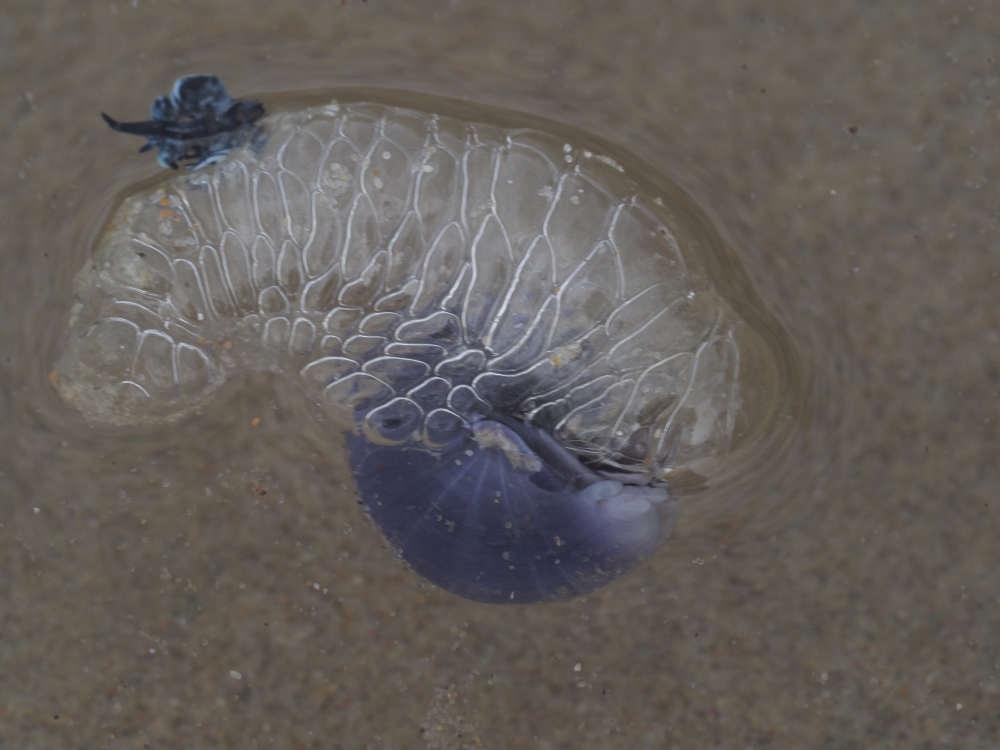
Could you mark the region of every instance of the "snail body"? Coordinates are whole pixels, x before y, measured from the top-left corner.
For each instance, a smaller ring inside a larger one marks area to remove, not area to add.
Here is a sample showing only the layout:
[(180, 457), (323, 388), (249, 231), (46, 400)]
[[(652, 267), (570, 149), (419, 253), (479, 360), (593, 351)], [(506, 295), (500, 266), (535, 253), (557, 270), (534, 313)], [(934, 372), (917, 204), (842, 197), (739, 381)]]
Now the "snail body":
[(761, 360), (752, 329), (721, 295), (699, 260), (678, 241), (676, 208), (636, 182), (617, 159), (536, 128), (487, 125), (386, 103), (335, 103), (255, 118), (254, 135), (210, 152), (222, 160), (126, 198), (77, 281), (66, 346), (56, 364), (58, 391), (90, 419), (113, 424), (169, 423), (205, 403), (234, 372), (262, 368), (293, 376), (344, 430), (346, 451), (363, 505), (393, 547), (416, 571), (447, 590), (480, 601), (521, 603), (569, 598), (608, 583), (655, 552), (669, 535), (679, 511), (677, 471), (700, 472), (726, 458), (748, 413), (741, 385), (741, 359)]

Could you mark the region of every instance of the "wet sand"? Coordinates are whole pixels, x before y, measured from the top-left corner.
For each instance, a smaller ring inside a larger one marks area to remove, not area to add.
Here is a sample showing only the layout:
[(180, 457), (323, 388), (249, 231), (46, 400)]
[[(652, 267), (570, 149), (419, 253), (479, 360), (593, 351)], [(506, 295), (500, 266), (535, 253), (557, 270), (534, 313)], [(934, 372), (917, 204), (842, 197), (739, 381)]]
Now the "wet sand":
[[(869, 4), (512, 2), (185, 3), (139, 1), (97, 5), (8, 3), (0, 30), (0, 159), (0, 583), (0, 747), (551, 748), (991, 748), (1000, 745), (1000, 537), (997, 442), (1000, 342), (996, 209), (999, 21), (984, 8), (948, 2), (915, 5), (898, 14)], [(465, 601), (423, 583), (397, 563), (358, 513), (338, 442), (296, 388), (266, 374), (231, 383), (202, 414), (171, 427), (121, 432), (92, 428), (56, 399), (47, 377), (70, 302), (70, 284), (121, 189), (161, 171), (137, 140), (109, 132), (97, 113), (138, 120), (175, 78), (193, 72), (217, 73), (237, 96), (340, 86), (381, 86), (469, 99), (566, 121), (626, 147), (676, 179), (710, 212), (799, 352), (810, 395), (785, 458), (729, 497), (690, 502), (671, 542), (650, 564), (588, 598), (554, 606), (492, 607)]]

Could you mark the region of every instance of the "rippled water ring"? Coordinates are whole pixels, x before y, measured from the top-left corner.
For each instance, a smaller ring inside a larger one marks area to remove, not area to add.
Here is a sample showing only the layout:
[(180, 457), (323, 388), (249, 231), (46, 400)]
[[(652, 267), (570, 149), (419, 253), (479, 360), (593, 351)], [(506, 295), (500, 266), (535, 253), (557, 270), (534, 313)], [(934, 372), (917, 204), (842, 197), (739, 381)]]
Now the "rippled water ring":
[(739, 312), (748, 300), (727, 300), (710, 274), (722, 245), (704, 237), (703, 216), (642, 180), (629, 156), (562, 126), (500, 127), (380, 103), (334, 103), (264, 116), (223, 160), (140, 191), (123, 201), (76, 284), (66, 345), (55, 366), (59, 393), (91, 420), (115, 424), (166, 423), (205, 403), (232, 373), (263, 368), (292, 376), (344, 427), (348, 457), (364, 507), (402, 558), (420, 574), (458, 595), (482, 601), (519, 603), (569, 598), (609, 582), (661, 547), (677, 519), (683, 478), (709, 483), (772, 428), (781, 365), (763, 335)]

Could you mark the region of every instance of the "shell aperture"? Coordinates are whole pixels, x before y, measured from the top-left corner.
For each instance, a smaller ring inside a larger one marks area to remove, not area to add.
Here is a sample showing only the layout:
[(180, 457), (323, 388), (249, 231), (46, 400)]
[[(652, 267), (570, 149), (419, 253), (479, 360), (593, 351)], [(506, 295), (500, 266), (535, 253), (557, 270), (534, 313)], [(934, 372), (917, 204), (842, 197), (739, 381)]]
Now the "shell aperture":
[(535, 127), (500, 127), (387, 104), (356, 102), (281, 112), (256, 120), (257, 136), (201, 171), (181, 174), (125, 199), (76, 281), (66, 343), (56, 363), (56, 389), (89, 420), (124, 425), (172, 422), (204, 404), (233, 373), (262, 368), (293, 376), (345, 432), (347, 454), (363, 505), (395, 550), (418, 572), (446, 590), (480, 601), (521, 603), (569, 598), (613, 580), (657, 550), (672, 530), (680, 505), (673, 479), (684, 472), (710, 478), (770, 427), (775, 398), (773, 353), (755, 329), (722, 297), (678, 206), (660, 199), (614, 157)]

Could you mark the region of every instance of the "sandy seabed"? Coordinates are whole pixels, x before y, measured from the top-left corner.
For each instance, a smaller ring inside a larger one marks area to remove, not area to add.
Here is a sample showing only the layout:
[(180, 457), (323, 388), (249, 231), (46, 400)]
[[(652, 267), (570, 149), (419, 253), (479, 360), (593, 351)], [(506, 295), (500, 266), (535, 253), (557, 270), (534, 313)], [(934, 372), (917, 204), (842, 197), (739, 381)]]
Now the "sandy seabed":
[[(1000, 459), (997, 448), (1000, 384), (1000, 253), (997, 242), (1000, 17), (969, 3), (929, 2), (905, 5), (723, 2), (222, 2), (33, 3), (11, 0), (0, 28), (0, 512), (0, 747), (17, 748), (716, 748), (994, 748), (1000, 745)], [(468, 602), (425, 584), (397, 563), (359, 513), (339, 444), (294, 387), (266, 374), (232, 383), (200, 415), (172, 426), (124, 433), (92, 428), (59, 402), (47, 378), (70, 303), (70, 285), (121, 190), (160, 171), (138, 142), (107, 130), (97, 113), (138, 120), (180, 74), (217, 73), (235, 95), (354, 86), (409, 89), (525, 111), (567, 122), (620, 144), (676, 179), (711, 213), (768, 306), (795, 341), (809, 394), (786, 458), (725, 502), (691, 501), (669, 545), (650, 564), (590, 597), (553, 606), (495, 607)]]

